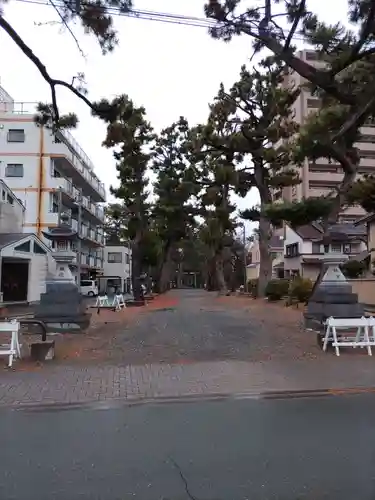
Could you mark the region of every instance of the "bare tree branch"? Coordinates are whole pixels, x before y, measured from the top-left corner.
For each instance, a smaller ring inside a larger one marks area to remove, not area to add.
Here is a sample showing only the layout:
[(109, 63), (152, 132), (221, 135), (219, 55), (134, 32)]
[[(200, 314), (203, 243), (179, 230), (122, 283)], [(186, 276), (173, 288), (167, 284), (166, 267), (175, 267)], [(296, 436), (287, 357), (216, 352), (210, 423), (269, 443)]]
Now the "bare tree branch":
[(49, 0), (50, 3), (53, 7), (60, 18), (62, 23), (68, 31), (72, 37), (78, 49), (82, 56), (86, 59), (86, 57), (79, 43), (77, 38), (70, 27), (69, 26), (67, 22), (62, 15), (57, 6), (53, 1), (54, 0)]
[(283, 51), (286, 52), (289, 48), (292, 41), (294, 35), (296, 31), (300, 20), (305, 10), (306, 4), (306, 0), (301, 0), (297, 13), (289, 33), (284, 45)]
[(58, 122), (59, 116), (56, 94), (56, 87), (60, 86), (68, 89), (73, 93), (94, 111), (97, 111), (93, 103), (84, 95), (72, 85), (62, 80), (55, 79), (50, 76), (45, 66), (40, 59), (36, 56), (32, 50), (22, 39), (10, 24), (6, 21), (4, 17), (0, 15), (0, 27), (8, 34), (30, 61), (32, 61), (37, 68), (44, 79), (49, 85), (51, 90), (52, 104), (52, 108), (54, 115), (53, 119)]

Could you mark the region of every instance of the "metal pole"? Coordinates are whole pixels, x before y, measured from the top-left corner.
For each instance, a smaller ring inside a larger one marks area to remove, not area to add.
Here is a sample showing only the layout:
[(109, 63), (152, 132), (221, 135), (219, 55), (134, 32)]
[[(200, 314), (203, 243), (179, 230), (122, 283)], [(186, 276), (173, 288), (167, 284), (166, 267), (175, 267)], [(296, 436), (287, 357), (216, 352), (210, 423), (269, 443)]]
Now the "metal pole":
[(81, 190), (79, 194), (78, 207), (78, 212), (77, 231), (78, 235), (77, 250), (77, 285), (80, 291), (81, 271), (81, 262), (82, 242), (81, 237), (82, 215), (82, 194)]
[(127, 293), (130, 294), (131, 294), (132, 276), (132, 259), (131, 244), (130, 240), (127, 240), (128, 246), (128, 257), (129, 273), (128, 271), (129, 276), (129, 280), (127, 283), (130, 285), (128, 286), (127, 287)]
[(243, 256), (244, 276), (244, 292), (247, 293), (247, 271), (246, 252), (246, 235), (245, 222), (243, 225)]
[(62, 206), (62, 189), (60, 186), (58, 194), (58, 226), (62, 225), (61, 224)]

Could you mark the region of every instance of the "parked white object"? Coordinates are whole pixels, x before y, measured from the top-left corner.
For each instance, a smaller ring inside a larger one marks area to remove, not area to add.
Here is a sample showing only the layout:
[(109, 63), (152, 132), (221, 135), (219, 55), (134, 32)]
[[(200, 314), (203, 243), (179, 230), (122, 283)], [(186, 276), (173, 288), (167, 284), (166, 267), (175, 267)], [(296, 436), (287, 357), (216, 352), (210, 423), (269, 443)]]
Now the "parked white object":
[(10, 343), (8, 344), (0, 345), (0, 355), (4, 356), (8, 356), (8, 366), (12, 367), (14, 357), (21, 358), (21, 353), (19, 339), (19, 331), (20, 325), (18, 321), (12, 320), (13, 321), (3, 322), (0, 323), (0, 332), (6, 332), (10, 334)]
[(87, 296), (94, 297), (98, 296), (99, 290), (98, 292), (98, 287), (96, 281), (92, 280), (81, 280), (80, 285), (80, 290), (81, 294)]
[(95, 307), (99, 307), (97, 308), (104, 307), (110, 307), (110, 302), (109, 304), (108, 296), (106, 295), (102, 296), (97, 296), (97, 301), (96, 299)]
[[(327, 350), (328, 341), (332, 341), (332, 345), (335, 349), (336, 355), (340, 356), (339, 347), (367, 347), (367, 352), (371, 357), (372, 353), (371, 346), (375, 346), (375, 319), (371, 317), (369, 318), (364, 317), (358, 318), (335, 318), (331, 317), (326, 320), (326, 331), (323, 344), (323, 351)], [(353, 330), (353, 329), (357, 330), (355, 335), (343, 337), (341, 334), (339, 339), (338, 336), (338, 330)], [(369, 331), (370, 327), (372, 331), (371, 340), (370, 339)]]
[(126, 305), (123, 294), (119, 294), (114, 296), (113, 305), (116, 311), (121, 310), (121, 309), (126, 307)]

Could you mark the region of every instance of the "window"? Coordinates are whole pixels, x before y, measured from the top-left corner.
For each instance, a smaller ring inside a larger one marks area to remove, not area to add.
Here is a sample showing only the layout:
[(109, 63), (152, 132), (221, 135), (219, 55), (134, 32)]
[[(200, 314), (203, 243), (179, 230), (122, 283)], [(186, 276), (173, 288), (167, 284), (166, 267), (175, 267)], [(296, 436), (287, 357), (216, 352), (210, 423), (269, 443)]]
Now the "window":
[(126, 254), (125, 256), (126, 264), (129, 264), (130, 262), (130, 258), (129, 254)]
[(342, 168), (337, 165), (333, 164), (321, 164), (309, 163), (308, 168), (310, 172), (329, 173), (341, 173)]
[(36, 254), (45, 255), (46, 253), (46, 252), (38, 243), (34, 242), (33, 249), (34, 253)]
[(24, 175), (24, 168), (22, 164), (7, 164), (5, 171), (5, 177), (23, 177)]
[(366, 158), (375, 159), (375, 151), (367, 151), (359, 150), (360, 159), (361, 158)]
[(324, 245), (324, 253), (329, 253), (329, 245)]
[(351, 244), (344, 244), (343, 247), (343, 252), (346, 254), (350, 254), (352, 250), (351, 248)]
[(312, 253), (315, 254), (321, 253), (321, 249), (320, 251), (321, 246), (320, 243), (312, 243)]
[(120, 252), (109, 252), (108, 255), (108, 263), (122, 263), (122, 253)]
[(24, 129), (9, 129), (7, 137), (7, 141), (10, 142), (25, 142), (25, 133)]
[(375, 135), (363, 134), (361, 134), (358, 140), (358, 142), (375, 143)]
[(309, 98), (308, 100), (307, 98), (307, 107), (310, 108), (319, 108), (321, 104), (321, 103), (320, 99)]
[(318, 54), (316, 52), (308, 51), (306, 53), (306, 60), (309, 61), (314, 61), (318, 60)]
[(342, 245), (340, 244), (332, 244), (331, 247), (331, 251), (334, 253), (341, 253), (342, 251)]
[(299, 253), (298, 243), (293, 243), (295, 244), (286, 245), (286, 257), (297, 257)]
[(19, 245), (14, 248), (15, 251), (26, 252), (30, 252), (30, 241), (27, 241)]

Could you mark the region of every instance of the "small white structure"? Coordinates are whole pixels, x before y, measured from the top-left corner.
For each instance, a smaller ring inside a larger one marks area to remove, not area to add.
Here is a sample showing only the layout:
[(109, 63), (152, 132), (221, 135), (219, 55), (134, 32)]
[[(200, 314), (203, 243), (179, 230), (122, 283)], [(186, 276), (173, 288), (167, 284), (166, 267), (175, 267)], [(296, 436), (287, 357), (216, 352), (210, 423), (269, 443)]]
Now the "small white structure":
[(104, 270), (103, 277), (100, 281), (106, 280), (108, 282), (117, 278), (120, 279), (120, 289), (121, 293), (130, 293), (131, 281), (131, 250), (130, 245), (124, 242), (114, 243), (108, 242), (104, 248), (104, 261), (103, 268)]
[(41, 293), (45, 292), (47, 274), (48, 270), (48, 257), (50, 253), (50, 249), (34, 234), (7, 233), (5, 234), (0, 234), (0, 269), (1, 297), (3, 302), (24, 302), (30, 303), (39, 301)]

